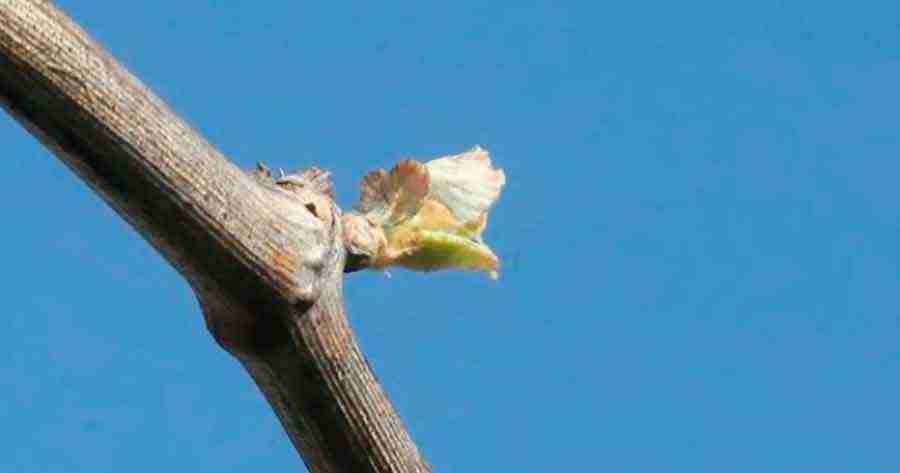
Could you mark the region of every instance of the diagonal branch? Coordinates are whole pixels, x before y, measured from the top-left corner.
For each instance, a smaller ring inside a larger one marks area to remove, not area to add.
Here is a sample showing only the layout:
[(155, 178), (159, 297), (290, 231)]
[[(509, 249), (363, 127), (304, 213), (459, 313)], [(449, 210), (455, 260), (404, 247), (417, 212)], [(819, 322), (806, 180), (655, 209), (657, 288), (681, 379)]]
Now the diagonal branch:
[(285, 186), (242, 172), (193, 130), (62, 12), (45, 0), (0, 0), (0, 104), (123, 216), (190, 282), (200, 302), (208, 327), (215, 340), (243, 364), (267, 398), (311, 472), (386, 472), (429, 471), (363, 356), (344, 312), (341, 289), (345, 256), (339, 211), (314, 181), (305, 186), (301, 178)]

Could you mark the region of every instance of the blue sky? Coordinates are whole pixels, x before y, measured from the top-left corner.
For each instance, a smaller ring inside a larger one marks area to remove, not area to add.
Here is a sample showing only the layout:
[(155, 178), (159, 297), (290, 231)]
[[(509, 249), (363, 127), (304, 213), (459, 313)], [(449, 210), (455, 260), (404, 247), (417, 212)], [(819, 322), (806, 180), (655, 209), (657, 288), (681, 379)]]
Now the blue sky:
[[(343, 206), (352, 204), (362, 174), (406, 156), (429, 158), (484, 145), (507, 172), (508, 184), (485, 236), (506, 263), (499, 282), (471, 273), (356, 273), (346, 279), (347, 305), (365, 351), (417, 442), (437, 471), (796, 472), (899, 471), (900, 371), (898, 124), (900, 69), (898, 7), (892, 2), (430, 2), (231, 2), (217, 1), (91, 2), (64, 0), (59, 4), (239, 165), (249, 169), (257, 160), (288, 169), (315, 164), (332, 169)], [(141, 238), (7, 116), (1, 115), (0, 134), (7, 177), (0, 191), (9, 230), (0, 234), (6, 253), (6, 315), (1, 318), (0, 400), (2, 471), (80, 472), (149, 471), (249, 472), (294, 471), (300, 463), (275, 418), (243, 370), (212, 342), (190, 289)]]

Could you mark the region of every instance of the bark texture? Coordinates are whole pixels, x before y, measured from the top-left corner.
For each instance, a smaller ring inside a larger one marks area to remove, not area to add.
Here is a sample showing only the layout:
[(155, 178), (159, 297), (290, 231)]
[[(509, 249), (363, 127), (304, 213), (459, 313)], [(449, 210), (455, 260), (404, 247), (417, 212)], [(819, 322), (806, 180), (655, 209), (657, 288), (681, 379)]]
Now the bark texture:
[(242, 363), (264, 393), (309, 469), (314, 472), (423, 472), (429, 470), (363, 356), (345, 315), (340, 288), (346, 255), (342, 239), (340, 211), (322, 188), (321, 173), (308, 173), (286, 183), (276, 183), (263, 173), (251, 176), (234, 166), (48, 0), (0, 0), (0, 104), (124, 217), (188, 280), (197, 295), (208, 327), (215, 340)]

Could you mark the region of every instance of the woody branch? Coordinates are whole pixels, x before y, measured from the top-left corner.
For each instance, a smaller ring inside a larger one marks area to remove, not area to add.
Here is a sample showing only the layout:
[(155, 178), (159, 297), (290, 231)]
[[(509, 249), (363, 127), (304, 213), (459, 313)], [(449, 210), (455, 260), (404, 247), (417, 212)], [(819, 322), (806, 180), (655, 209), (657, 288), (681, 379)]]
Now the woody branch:
[(311, 472), (428, 472), (426, 465), (364, 359), (345, 314), (340, 291), (345, 257), (337, 208), (314, 182), (289, 188), (246, 175), (211, 146), (52, 3), (44, 0), (0, 0), (0, 104), (144, 236), (185, 277), (198, 296), (208, 328), (218, 343), (238, 359), (261, 388)]

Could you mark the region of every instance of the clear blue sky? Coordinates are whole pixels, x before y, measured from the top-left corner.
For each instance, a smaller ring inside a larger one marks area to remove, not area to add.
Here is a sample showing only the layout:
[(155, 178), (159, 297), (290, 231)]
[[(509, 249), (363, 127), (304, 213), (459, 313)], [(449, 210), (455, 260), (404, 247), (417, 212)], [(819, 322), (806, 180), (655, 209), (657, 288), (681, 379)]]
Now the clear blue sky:
[[(364, 349), (424, 453), (439, 472), (515, 471), (718, 472), (900, 472), (900, 248), (900, 139), (900, 26), (896, 2), (586, 2), (261, 2), (215, 1), (91, 2), (67, 0), (59, 3), (220, 148), (246, 169), (258, 160), (289, 169), (317, 163), (333, 171), (343, 205), (352, 204), (363, 172), (407, 156), (429, 158), (483, 144), (507, 173), (509, 182), (486, 235), (506, 264), (497, 283), (477, 274), (355, 274), (346, 279), (347, 304)], [(6, 248), (0, 367), (0, 472), (297, 471), (299, 461), (271, 411), (241, 368), (211, 341), (189, 288), (142, 239), (5, 114), (0, 129), (6, 177), (0, 189), (8, 230), (0, 234), (0, 246)]]

